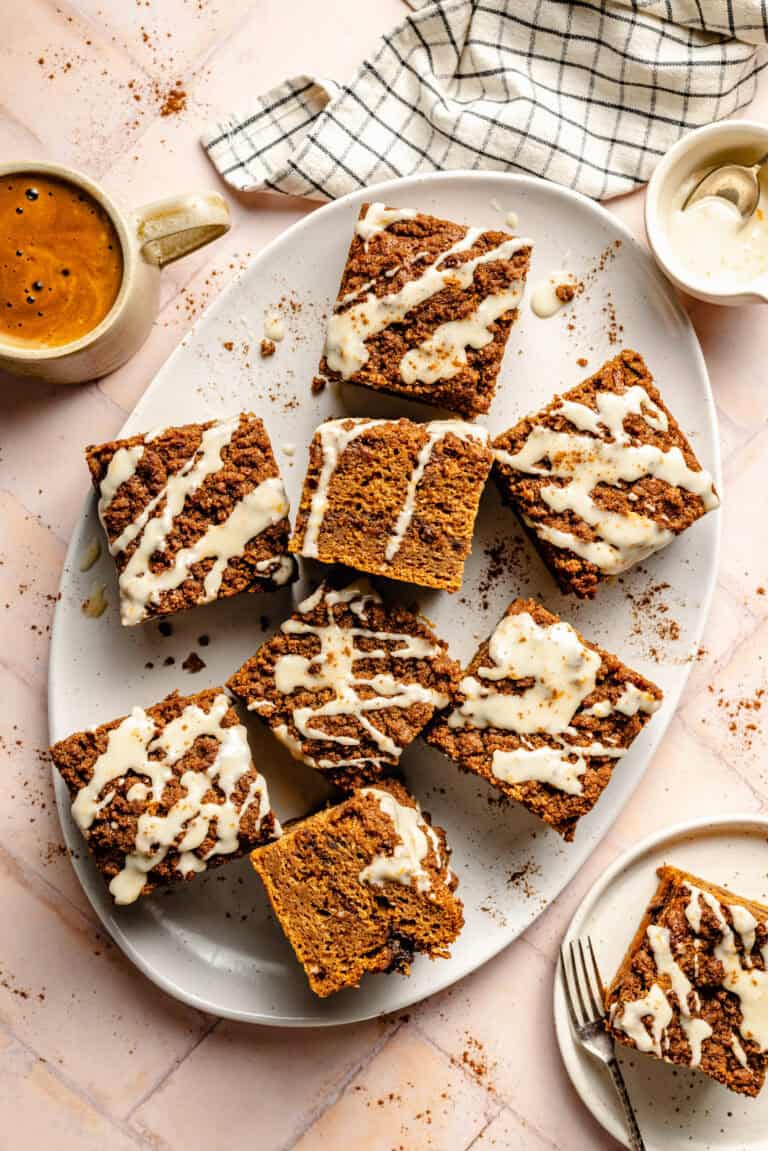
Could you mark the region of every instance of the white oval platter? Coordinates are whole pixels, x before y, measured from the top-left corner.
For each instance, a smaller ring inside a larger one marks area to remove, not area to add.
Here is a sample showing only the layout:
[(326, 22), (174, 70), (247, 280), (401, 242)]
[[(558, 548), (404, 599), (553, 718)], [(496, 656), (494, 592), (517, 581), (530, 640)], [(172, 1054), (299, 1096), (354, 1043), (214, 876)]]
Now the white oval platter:
[[(466, 659), (516, 595), (534, 595), (664, 688), (665, 704), (616, 771), (612, 783), (569, 846), (522, 810), (494, 803), (495, 793), (418, 741), (402, 757), (407, 780), (424, 807), (448, 830), (467, 923), (448, 961), (417, 960), (410, 978), (377, 976), (324, 1002), (312, 997), (246, 859), (123, 910), (114, 909), (70, 818), (66, 788), (55, 780), (62, 823), (80, 881), (109, 932), (140, 969), (168, 992), (203, 1010), (227, 1017), (286, 1026), (339, 1024), (403, 1008), (468, 974), (517, 937), (547, 906), (582, 865), (634, 790), (674, 710), (701, 635), (715, 579), (720, 513), (707, 516), (668, 548), (584, 605), (563, 599), (490, 484), (484, 496), (463, 590), (454, 596), (399, 586), (406, 603), (419, 603), (458, 658)], [(164, 366), (124, 426), (127, 433), (252, 410), (265, 419), (294, 507), (298, 498), (310, 437), (321, 420), (338, 414), (433, 417), (436, 410), (346, 385), (311, 393), (323, 343), (323, 317), (332, 306), (360, 202), (376, 199), (487, 227), (501, 227), (512, 209), (535, 246), (529, 287), (563, 266), (585, 281), (585, 290), (572, 307), (545, 321), (534, 317), (525, 299), (511, 335), (493, 406), (484, 421), (495, 434), (579, 380), (625, 345), (641, 351), (703, 462), (719, 479), (719, 451), (714, 406), (698, 341), (673, 291), (628, 231), (600, 206), (553, 184), (527, 177), (482, 173), (443, 173), (398, 180), (350, 195), (313, 213), (270, 244), (204, 315)], [(118, 623), (115, 576), (106, 555), (85, 575), (77, 561), (99, 530), (94, 499), (88, 499), (66, 558), (52, 641), (49, 702), (51, 740), (124, 714), (135, 704), (149, 705), (177, 687), (183, 694), (223, 682), (278, 625), (318, 575), (305, 566), (299, 585), (272, 596), (246, 596), (197, 609), (173, 620), (173, 634), (165, 639), (154, 624), (125, 630)], [(325, 794), (325, 785), (312, 770), (297, 765), (257, 723), (250, 723), (254, 750), (281, 820), (301, 813)], [(662, 596), (676, 627), (658, 641), (636, 603), (653, 588)], [(259, 358), (265, 314), (276, 310), (285, 318), (286, 337), (272, 358)], [(106, 585), (109, 609), (95, 621), (80, 610), (95, 578)], [(205, 670), (190, 676), (180, 665), (193, 648), (205, 658)], [(508, 880), (523, 871), (528, 879), (521, 887)]]
[[(569, 925), (565, 941), (589, 934), (593, 942), (604, 982), (611, 982), (658, 883), (656, 869), (665, 864), (676, 866), (714, 884), (725, 886), (737, 894), (768, 904), (768, 876), (766, 865), (768, 818), (749, 815), (692, 821), (653, 834), (617, 859), (584, 899)], [(617, 1052), (648, 1151), (764, 1151), (768, 1126), (768, 1092), (754, 1098), (736, 1095), (700, 1073), (673, 1067), (617, 1045)], [(606, 1071), (574, 1041), (567, 1014), (559, 965), (553, 994), (557, 1039), (569, 1076), (581, 1098), (599, 1122), (626, 1148), (630, 1144), (620, 1105)]]

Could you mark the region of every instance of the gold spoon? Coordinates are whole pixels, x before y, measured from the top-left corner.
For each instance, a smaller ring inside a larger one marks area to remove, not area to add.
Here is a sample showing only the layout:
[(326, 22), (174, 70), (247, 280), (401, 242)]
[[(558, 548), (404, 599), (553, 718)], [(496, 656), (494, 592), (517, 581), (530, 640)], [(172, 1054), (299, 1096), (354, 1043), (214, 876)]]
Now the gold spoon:
[(689, 194), (683, 205), (683, 210), (705, 197), (717, 196), (733, 204), (745, 222), (752, 216), (759, 202), (760, 188), (758, 177), (760, 170), (768, 161), (768, 152), (751, 166), (731, 163), (719, 166), (702, 177)]

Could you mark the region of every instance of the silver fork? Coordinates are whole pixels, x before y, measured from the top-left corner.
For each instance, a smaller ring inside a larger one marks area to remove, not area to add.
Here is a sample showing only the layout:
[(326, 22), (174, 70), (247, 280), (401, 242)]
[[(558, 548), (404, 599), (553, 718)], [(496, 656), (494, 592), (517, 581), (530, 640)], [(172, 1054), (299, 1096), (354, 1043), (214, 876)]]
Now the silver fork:
[[(607, 1066), (620, 1099), (628, 1127), (632, 1151), (645, 1151), (645, 1146), (621, 1070), (615, 1055), (614, 1041), (605, 1028), (605, 1011), (603, 1003), (603, 985), (591, 939), (587, 936), (585, 948), (581, 939), (571, 940), (568, 952), (564, 943), (561, 949), (562, 975), (566, 1001), (573, 1029), (580, 1044), (596, 1058)], [(587, 962), (587, 949), (591, 963)]]

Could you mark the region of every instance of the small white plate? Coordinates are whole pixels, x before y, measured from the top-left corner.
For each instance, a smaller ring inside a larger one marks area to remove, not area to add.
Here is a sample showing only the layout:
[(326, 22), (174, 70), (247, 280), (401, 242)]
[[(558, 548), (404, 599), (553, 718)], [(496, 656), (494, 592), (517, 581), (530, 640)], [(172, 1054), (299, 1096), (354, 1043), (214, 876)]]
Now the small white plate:
[[(563, 941), (590, 935), (594, 944), (602, 978), (608, 985), (616, 972), (658, 882), (655, 869), (665, 864), (673, 865), (745, 897), (768, 903), (768, 818), (749, 815), (687, 822), (649, 837), (617, 859), (577, 909)], [(768, 1144), (768, 1089), (755, 1099), (737, 1095), (699, 1072), (675, 1067), (617, 1044), (617, 1052), (648, 1151), (765, 1151)], [(629, 1144), (620, 1105), (606, 1070), (574, 1040), (564, 997), (561, 968), (558, 963), (554, 989), (554, 1005), (557, 1039), (569, 1076), (581, 1099), (604, 1128), (626, 1148)]]
[[(62, 823), (81, 883), (115, 940), (148, 976), (171, 993), (208, 1012), (250, 1021), (283, 1025), (326, 1025), (354, 1021), (406, 1007), (472, 971), (517, 937), (550, 903), (592, 852), (636, 787), (673, 713), (703, 631), (716, 571), (720, 513), (708, 515), (662, 552), (603, 588), (591, 604), (562, 598), (490, 482), (484, 494), (462, 592), (453, 596), (401, 586), (394, 593), (420, 605), (458, 659), (467, 660), (515, 596), (535, 596), (664, 689), (665, 703), (617, 767), (610, 785), (569, 845), (520, 807), (500, 806), (497, 793), (418, 740), (403, 756), (402, 768), (416, 796), (448, 832), (467, 922), (447, 961), (416, 960), (411, 977), (376, 976), (327, 1000), (316, 999), (274, 920), (246, 859), (125, 909), (115, 909), (71, 819), (67, 789), (55, 780)], [(571, 308), (548, 320), (536, 319), (525, 298), (504, 359), (494, 404), (482, 421), (496, 435), (619, 352), (618, 338), (644, 352), (666, 399), (707, 466), (720, 478), (715, 408), (697, 338), (671, 287), (626, 229), (602, 207), (552, 183), (526, 177), (479, 173), (431, 173), (356, 192), (315, 212), (267, 246), (204, 316), (162, 369), (125, 425), (124, 434), (251, 409), (264, 418), (295, 510), (312, 433), (322, 419), (342, 415), (435, 417), (435, 409), (352, 386), (329, 386), (318, 396), (310, 391), (324, 341), (324, 316), (332, 305), (361, 201), (377, 199), (488, 227), (500, 227), (512, 208), (519, 214), (521, 234), (533, 237), (532, 284), (565, 266), (587, 285)], [(155, 702), (175, 688), (186, 693), (223, 682), (274, 631), (320, 570), (302, 564), (302, 582), (275, 595), (236, 597), (174, 617), (172, 638), (162, 639), (155, 623), (122, 630), (117, 614), (114, 569), (106, 554), (89, 573), (80, 573), (78, 559), (100, 529), (91, 496), (74, 531), (64, 570), (51, 650), (49, 716), (52, 740)], [(255, 718), (251, 742), (281, 820), (307, 811), (325, 786), (316, 773), (295, 763)], [(277, 307), (285, 317), (286, 337), (269, 360), (258, 355), (265, 314)], [(634, 607), (653, 584), (662, 589), (668, 638), (654, 637), (652, 610)], [(94, 579), (106, 584), (110, 607), (98, 621), (86, 618), (80, 609)], [(200, 650), (207, 667), (190, 676), (180, 666), (203, 632), (211, 642)]]

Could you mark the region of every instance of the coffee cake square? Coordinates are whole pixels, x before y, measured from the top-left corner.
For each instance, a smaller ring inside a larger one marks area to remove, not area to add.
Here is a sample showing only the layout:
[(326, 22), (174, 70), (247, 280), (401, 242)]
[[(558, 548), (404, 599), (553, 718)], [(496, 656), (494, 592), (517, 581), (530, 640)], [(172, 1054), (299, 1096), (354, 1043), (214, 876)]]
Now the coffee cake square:
[(348, 789), (376, 780), (397, 768), (402, 752), (417, 736), (438, 708), (447, 706), (458, 679), (459, 666), (448, 657), (446, 645), (423, 618), (396, 605), (387, 607), (367, 581), (359, 580), (340, 590), (324, 582), (229, 681), (228, 688), (265, 721), (294, 757), (323, 773), (333, 784)]
[(608, 1029), (618, 1042), (671, 1064), (695, 1068), (737, 1093), (756, 1097), (763, 1085), (768, 1067), (768, 907), (670, 866), (658, 868), (659, 884), (607, 994)]
[(290, 549), (302, 556), (424, 586), (454, 591), (461, 587), (465, 560), (469, 554), (479, 502), (493, 460), (486, 429), (454, 419), (418, 424), (406, 419), (395, 420), (344, 418), (326, 421), (317, 430), (310, 446), (309, 461)]
[(592, 597), (603, 579), (624, 571), (666, 545), (720, 503), (709, 472), (702, 469), (687, 438), (664, 403), (640, 354), (626, 349), (587, 380), (554, 400), (540, 412), (526, 418), (494, 440), (494, 475), (502, 495), (518, 515), (561, 588), (582, 598)]
[(264, 423), (249, 412), (231, 418), (162, 429), (86, 448), (86, 458), (98, 499), (98, 511), (117, 569), (122, 624), (130, 625), (243, 592), (271, 591), (295, 578), (295, 563), (288, 554), (289, 523), (287, 498)]
[(431, 404), (470, 417), (487, 411), (491, 403), (509, 332), (518, 314), (531, 254), (531, 242), (503, 231), (471, 228), (411, 209), (392, 209), (379, 202), (362, 205), (343, 273), (338, 297), (328, 322), (324, 354), (320, 368), (322, 375)]
[(462, 904), (455, 894), (457, 881), (449, 866), (449, 853), (443, 829), (432, 826), (413, 797), (396, 781), (361, 789), (342, 803), (287, 827), (281, 840), (253, 851), (251, 860), (264, 885), (278, 921), (305, 972), (313, 992), (323, 998), (345, 988), (358, 986), (365, 973), (397, 971), (407, 975), (415, 953), (423, 953), (432, 958), (446, 957), (463, 924)]
[(489, 639), (481, 645), (459, 683), (452, 710), (436, 719), (426, 733), (427, 740), (464, 769), (483, 777), (508, 798), (518, 802), (568, 840), (573, 838), (578, 821), (593, 808), (611, 778), (614, 767), (661, 703), (662, 690), (586, 639), (578, 631), (535, 601), (515, 599)]
[(115, 904), (130, 904), (162, 885), (193, 878), (211, 867), (238, 857), (280, 834), (280, 826), (271, 809), (266, 782), (253, 764), (245, 731), (222, 688), (215, 687), (186, 698), (174, 693), (147, 710), (136, 705), (128, 716), (70, 736), (51, 747), (51, 757), (71, 793), (73, 818), (84, 836), (96, 865), (107, 881)]

